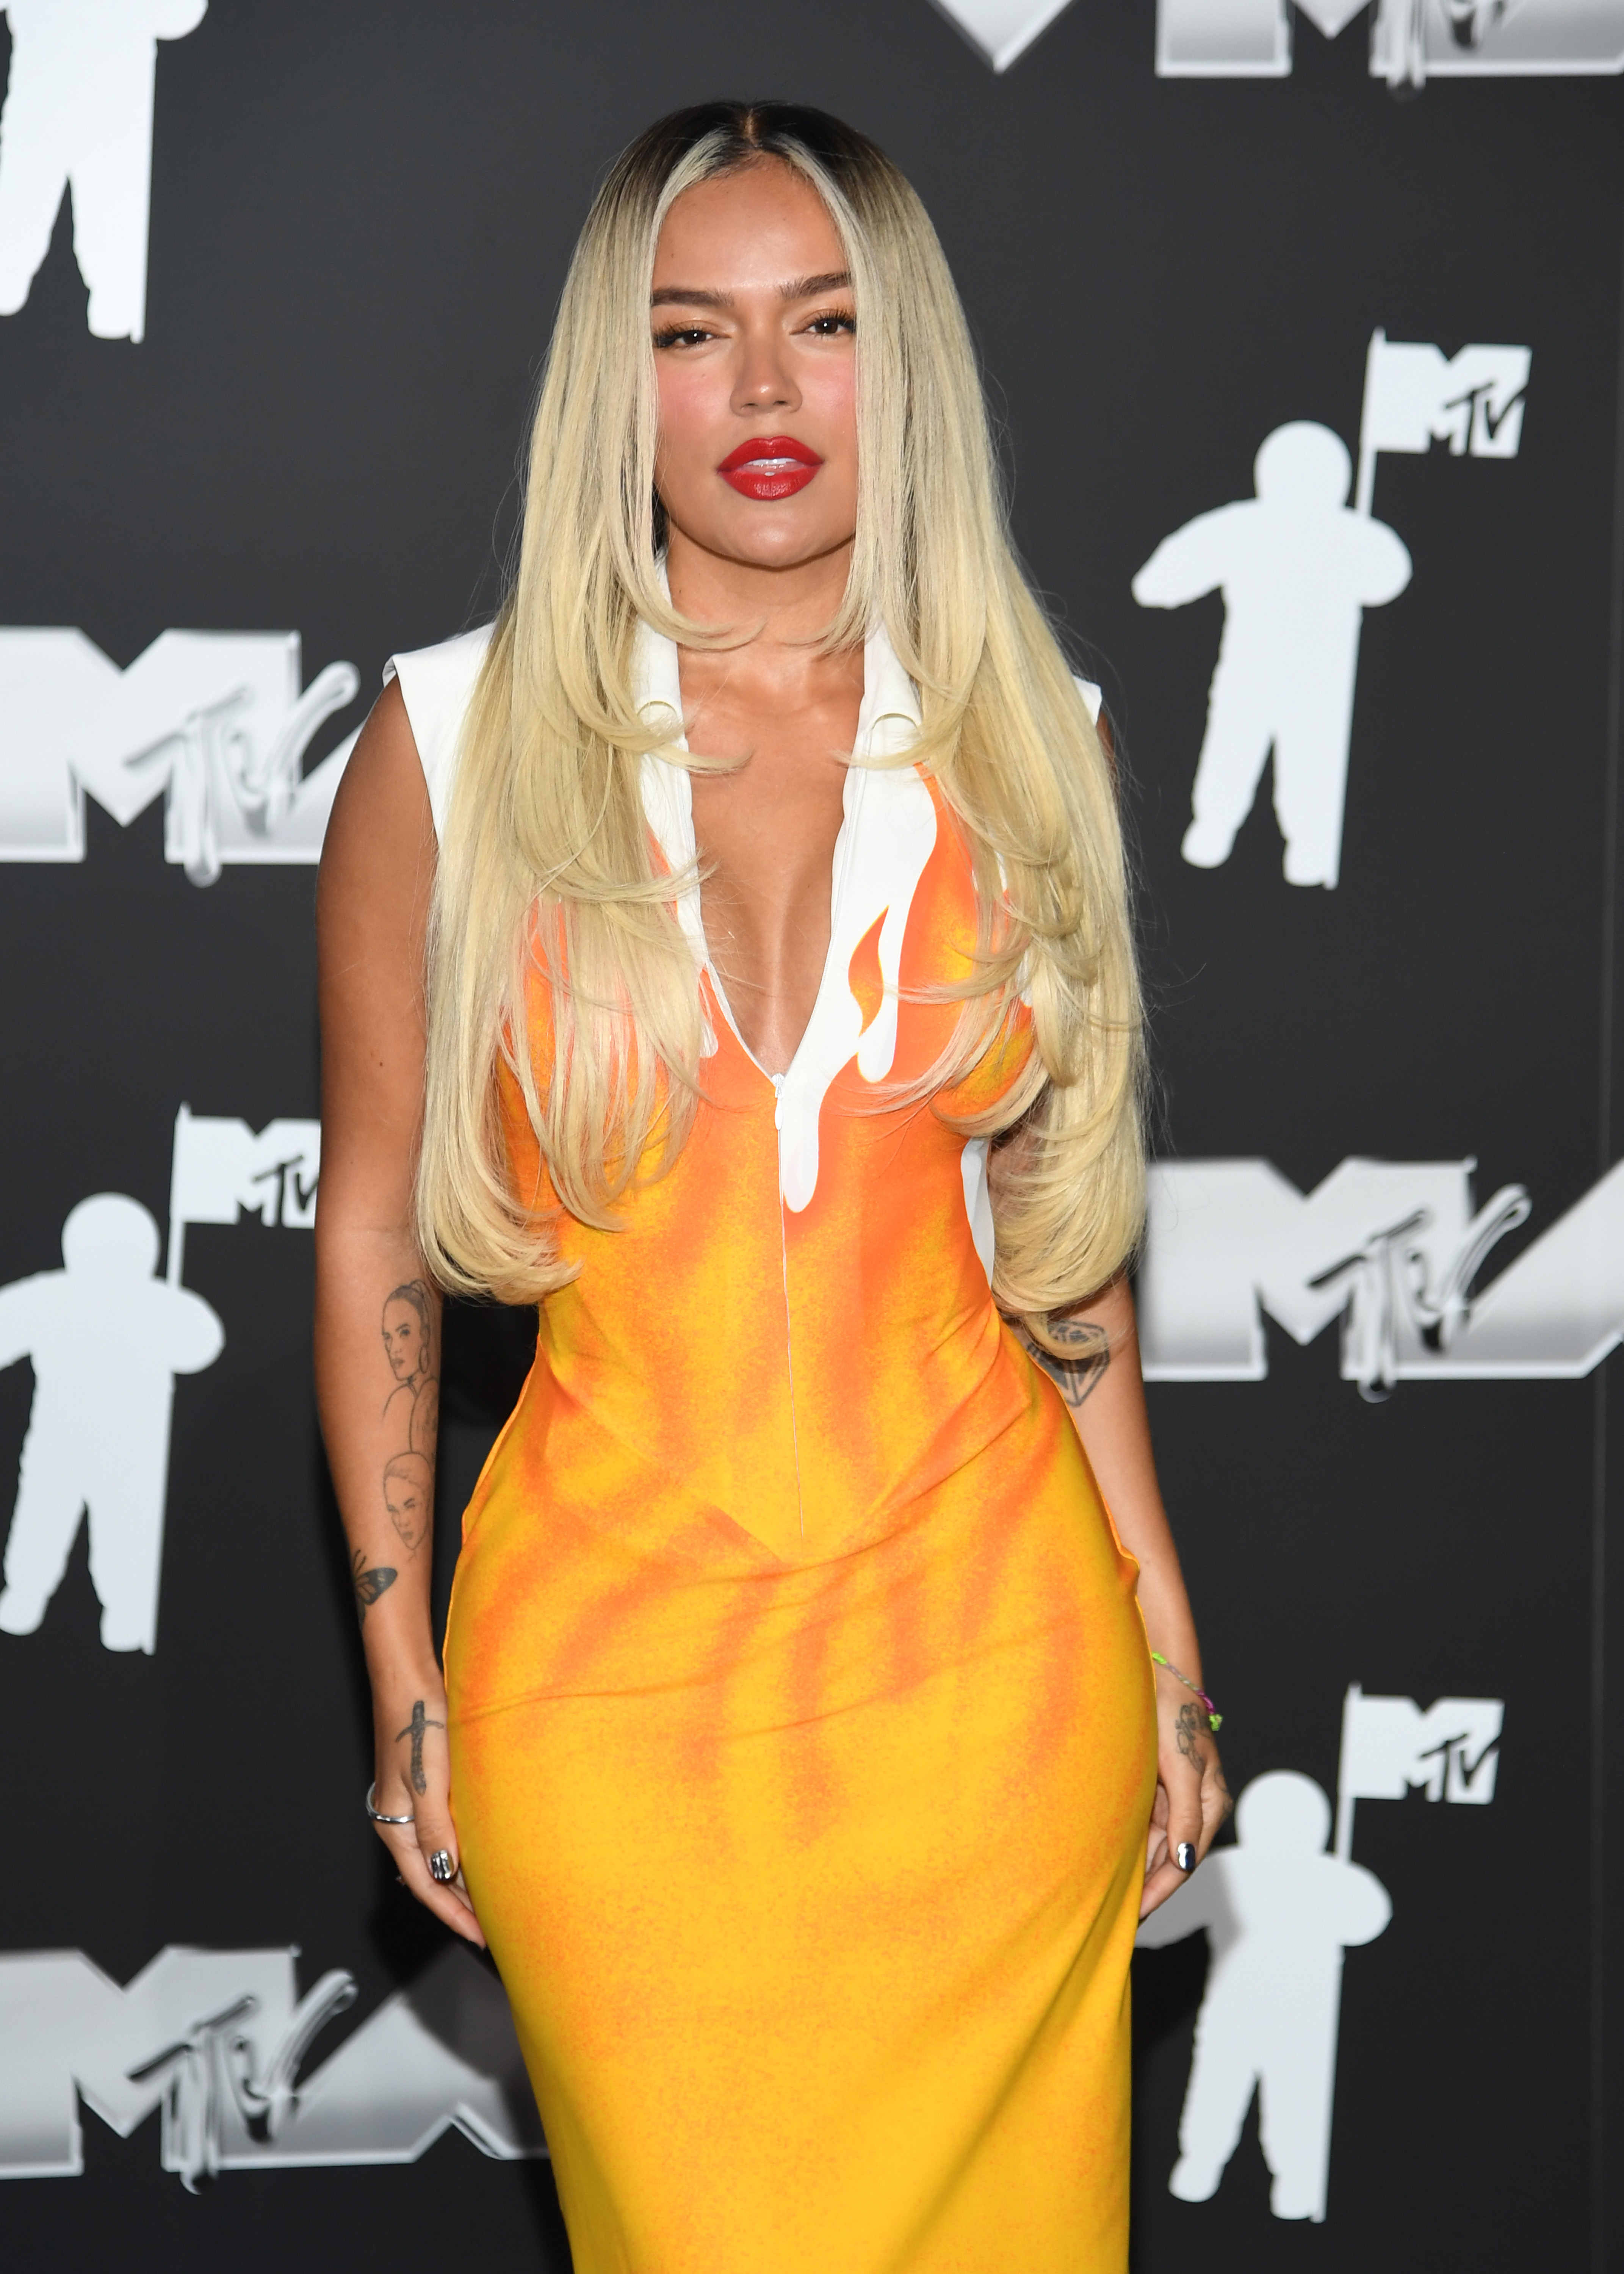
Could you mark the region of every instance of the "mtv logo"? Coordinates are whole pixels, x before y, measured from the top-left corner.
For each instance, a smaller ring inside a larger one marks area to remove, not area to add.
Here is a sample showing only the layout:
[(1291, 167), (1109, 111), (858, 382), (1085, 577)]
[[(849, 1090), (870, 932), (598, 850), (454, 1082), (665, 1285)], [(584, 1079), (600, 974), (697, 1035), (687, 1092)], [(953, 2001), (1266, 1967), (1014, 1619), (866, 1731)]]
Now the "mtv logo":
[(310, 1229), (313, 1224), (320, 1155), (320, 1124), (315, 1120), (273, 1119), (258, 1135), (240, 1118), (193, 1116), (184, 1103), (177, 1115), (172, 1159), (170, 1223), (236, 1224), (244, 1213), (257, 1214), (264, 1224)]
[(123, 1989), (79, 1951), (19, 1954), (0, 1959), (0, 2178), (74, 2175), (83, 2171), (80, 2098), (123, 2138), (162, 2107), (161, 2160), (187, 2185), (228, 2170), (412, 2162), (454, 2125), (487, 2155), (507, 2160), (546, 2153), (505, 1997), (495, 1977), (459, 1945), (447, 1948), (414, 1984), (387, 1999), (307, 2078), (302, 2067), (315, 2037), (355, 1999), (354, 1978), (335, 1969), (299, 1998), (293, 1949), (218, 1951), (169, 1946)]
[(1006, 71), (1071, 4), (1071, 0), (935, 0), (941, 12), (955, 24), (996, 72)]
[(1169, 1381), (1262, 1381), (1267, 1371), (1265, 1314), (1304, 1345), (1340, 1315), (1343, 1320), (1342, 1374), (1374, 1397), (1402, 1380), (1583, 1377), (1624, 1337), (1624, 1163), (1618, 1165), (1479, 1293), (1475, 1279), (1496, 1242), (1528, 1219), (1532, 1205), (1522, 1186), (1505, 1186), (1481, 1209), (1473, 1207), (1472, 1162), (1396, 1163), (1350, 1157), (1306, 1195), (1261, 1159), (1156, 1163), (1149, 1181), (1147, 1235), (1139, 1282), (1139, 1333), (1147, 1379)]
[[(1624, 71), (1624, 0), (1377, 0), (1371, 28), (1370, 72), (1390, 85), (1422, 85), (1428, 77), (1612, 74)], [(1163, 77), (1284, 77), (1292, 72), (1293, 11), (1286, 0), (1157, 0), (1156, 71)], [(1323, 37), (1334, 41), (1365, 9), (1365, 0), (1299, 0), (1296, 12), (1306, 18)]]
[(1366, 1695), (1353, 1683), (1344, 1700), (1338, 1788), (1342, 1799), (1402, 1799), (1410, 1789), (1423, 1789), (1430, 1801), (1486, 1806), (1494, 1797), (1505, 1705), (1499, 1699), (1444, 1698), (1424, 1711), (1410, 1698)]
[(301, 693), (301, 647), (297, 634), (166, 631), (123, 672), (77, 629), (0, 629), (0, 861), (80, 862), (85, 856), (84, 800), (86, 791), (124, 827), (162, 794), (165, 802), (165, 857), (199, 885), (214, 883), (224, 865), (315, 862), (339, 779), (356, 737), (352, 734), (306, 777), (303, 756), (323, 721), (353, 700), (360, 681), (353, 665), (332, 663)]
[(1448, 358), (1433, 344), (1389, 341), (1379, 328), (1369, 343), (1361, 423), (1361, 452), (1427, 452), (1434, 440), (1447, 440), (1452, 456), (1508, 458), (1518, 455), (1532, 351), (1520, 345), (1468, 345)]

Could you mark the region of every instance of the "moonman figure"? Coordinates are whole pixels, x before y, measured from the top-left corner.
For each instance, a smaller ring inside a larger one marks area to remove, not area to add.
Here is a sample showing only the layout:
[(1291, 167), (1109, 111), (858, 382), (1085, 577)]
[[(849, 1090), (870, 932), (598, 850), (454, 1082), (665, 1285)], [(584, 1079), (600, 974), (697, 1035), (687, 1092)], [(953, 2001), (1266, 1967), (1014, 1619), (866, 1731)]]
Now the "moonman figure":
[(4, 0), (11, 42), (10, 77), (0, 123), (0, 315), (20, 311), (47, 252), (64, 190), (71, 190), (75, 254), (88, 292), (88, 328), (96, 337), (140, 340), (144, 335), (156, 41), (186, 36), (204, 19), (207, 0)]
[(154, 1651), (174, 1375), (207, 1368), (223, 1348), (224, 1329), (202, 1298), (156, 1277), (159, 1230), (147, 1209), (123, 1194), (88, 1197), (71, 1211), (62, 1231), (64, 1269), (44, 1272), (0, 1289), (0, 1367), (30, 1357), (36, 1385), (4, 1565), (0, 1630), (19, 1636), (36, 1630), (64, 1572), (82, 1514), (88, 1510), (91, 1577), (102, 1608), (100, 1638), (111, 1651)]
[(1133, 596), (1143, 606), (1178, 607), (1222, 588), (1226, 614), (1182, 855), (1192, 865), (1211, 869), (1227, 861), (1273, 748), (1274, 809), (1285, 840), (1284, 875), (1290, 884), (1333, 887), (1337, 884), (1362, 610), (1389, 602), (1405, 589), (1412, 575), (1409, 551), (1391, 528), (1346, 506), (1353, 473), (1349, 452), (1338, 435), (1320, 425), (1296, 421), (1267, 436), (1254, 461), (1255, 497), (1203, 514), (1163, 540), (1132, 581)]
[(1237, 2144), (1255, 2090), (1260, 2092), (1260, 2140), (1273, 2180), (1270, 2205), (1278, 2218), (1325, 2218), (1343, 1949), (1375, 1939), (1391, 1919), (1391, 1900), (1372, 1871), (1324, 1852), (1331, 1824), (1331, 1805), (1315, 1781), (1283, 1770), (1259, 1777), (1243, 1792), (1236, 1814), (1237, 1846), (1214, 1850), (1191, 1881), (1139, 1927), (1138, 1945), (1158, 1948), (1205, 1928), (1212, 1953), (1179, 2133), (1180, 2157), (1168, 2184), (1175, 2197), (1199, 2202), (1213, 2197)]

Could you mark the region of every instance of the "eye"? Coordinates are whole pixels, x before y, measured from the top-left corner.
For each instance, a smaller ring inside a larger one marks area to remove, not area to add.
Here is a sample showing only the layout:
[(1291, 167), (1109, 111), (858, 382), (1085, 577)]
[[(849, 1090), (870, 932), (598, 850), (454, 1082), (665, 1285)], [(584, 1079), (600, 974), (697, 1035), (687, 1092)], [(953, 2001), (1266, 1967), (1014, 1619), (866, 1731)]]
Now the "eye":
[(652, 343), (657, 350), (694, 345), (711, 339), (716, 335), (701, 325), (671, 326), (652, 335)]
[(817, 337), (831, 337), (855, 334), (855, 315), (846, 310), (823, 312), (812, 318), (804, 328), (809, 333)]

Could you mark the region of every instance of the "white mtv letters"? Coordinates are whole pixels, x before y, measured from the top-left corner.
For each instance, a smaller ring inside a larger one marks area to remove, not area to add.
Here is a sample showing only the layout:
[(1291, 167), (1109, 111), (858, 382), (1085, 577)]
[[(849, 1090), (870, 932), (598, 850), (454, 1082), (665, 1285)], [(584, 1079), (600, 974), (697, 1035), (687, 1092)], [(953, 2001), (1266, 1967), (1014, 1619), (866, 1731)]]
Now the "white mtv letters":
[(1410, 1698), (1365, 1696), (1357, 1683), (1350, 1685), (1344, 1700), (1339, 1771), (1336, 1853), (1345, 1858), (1351, 1853), (1354, 1803), (1360, 1798), (1402, 1799), (1410, 1789), (1424, 1789), (1430, 1801), (1487, 1806), (1494, 1797), (1504, 1714), (1503, 1700), (1443, 1698), (1425, 1712)]
[(185, 37), (203, 20), (207, 0), (5, 0), (11, 49), (9, 81), (0, 123), (0, 314), (11, 315), (22, 307), (47, 252), (64, 191), (71, 192), (75, 254), (88, 292), (88, 328), (94, 336), (139, 342), (145, 328), (156, 41)]
[(1380, 1396), (1400, 1380), (1582, 1378), (1624, 1337), (1624, 1163), (1617, 1166), (1478, 1294), (1472, 1283), (1495, 1241), (1528, 1219), (1531, 1204), (1523, 1186), (1505, 1186), (1480, 1209), (1473, 1207), (1473, 1162), (1390, 1163), (1351, 1157), (1305, 1196), (1264, 1159), (1159, 1163), (1150, 1176), (1147, 1240), (1139, 1283), (1139, 1334), (1147, 1379), (1257, 1382), (1268, 1371), (1264, 1313), (1304, 1345), (1344, 1314), (1341, 1373), (1369, 1396)]
[(1205, 1929), (1212, 1954), (1179, 2132), (1180, 2156), (1169, 2183), (1172, 2194), (1192, 2203), (1211, 2199), (1239, 2139), (1255, 2090), (1260, 2096), (1259, 2135), (1273, 2181), (1270, 2207), (1282, 2218), (1323, 2220), (1326, 2211), (1343, 1950), (1380, 1937), (1392, 1916), (1388, 1894), (1372, 1872), (1326, 1851), (1332, 1810), (1319, 1784), (1292, 1771), (1259, 1776), (1242, 1792), (1236, 1812), (1237, 1845), (1211, 1851), (1195, 1876), (1139, 1927), (1139, 1946), (1158, 1948)]
[(1285, 840), (1284, 874), (1291, 884), (1334, 887), (1338, 880), (1345, 788), (1362, 612), (1395, 599), (1410, 580), (1410, 555), (1392, 530), (1347, 506), (1354, 470), (1342, 439), (1320, 425), (1297, 421), (1273, 432), (1254, 462), (1255, 498), (1203, 514), (1162, 541), (1132, 581), (1133, 596), (1142, 606), (1171, 608), (1222, 589), (1227, 611), (1192, 796), (1193, 818), (1181, 847), (1186, 862), (1207, 869), (1227, 861), (1273, 748), (1275, 809)]
[(257, 1134), (241, 1118), (195, 1117), (184, 1103), (177, 1115), (172, 1156), (168, 1278), (178, 1286), (183, 1268), (184, 1231), (188, 1224), (237, 1224), (245, 1214), (256, 1215), (264, 1225), (312, 1229), (320, 1160), (320, 1124), (310, 1119), (275, 1119)]
[(31, 1359), (35, 1390), (4, 1558), (0, 1631), (23, 1636), (37, 1630), (64, 1572), (82, 1514), (88, 1512), (90, 1573), (102, 1607), (101, 1638), (111, 1651), (154, 1651), (174, 1377), (212, 1366), (223, 1345), (223, 1329), (204, 1299), (157, 1276), (159, 1229), (146, 1209), (126, 1196), (104, 1193), (79, 1203), (63, 1226), (63, 1267), (0, 1288), (0, 1367)]
[(1377, 455), (1381, 452), (1426, 454), (1435, 440), (1447, 441), (1451, 456), (1509, 459), (1518, 455), (1532, 351), (1523, 346), (1470, 344), (1449, 358), (1431, 343), (1391, 342), (1379, 327), (1369, 342), (1361, 416), (1359, 473), (1356, 505), (1360, 514), (1371, 511)]
[[(1394, 87), (1423, 85), (1429, 77), (1604, 74), (1624, 71), (1624, 0), (1377, 0), (1370, 31), (1370, 74)], [(1292, 69), (1292, 12), (1286, 0), (1158, 0), (1156, 69), (1162, 76), (1213, 78), (1283, 77)], [(1366, 8), (1367, 0), (1297, 0), (1297, 10), (1327, 39), (1334, 39)]]
[(77, 1950), (0, 1956), (0, 2179), (72, 2175), (83, 2172), (80, 2097), (123, 2138), (162, 2105), (162, 2164), (190, 2187), (222, 2171), (413, 2161), (453, 2125), (491, 2157), (509, 2159), (546, 2153), (506, 1999), (495, 1977), (455, 1944), (414, 1984), (389, 1998), (305, 2081), (298, 2070), (316, 2034), (356, 1997), (353, 1977), (335, 1969), (297, 1999), (294, 1949), (212, 1951), (169, 1946), (123, 1990)]
[(0, 861), (77, 862), (85, 858), (85, 792), (124, 826), (162, 794), (165, 798), (165, 855), (199, 885), (214, 883), (224, 864), (312, 863), (318, 859), (335, 792), (357, 735), (350, 734), (306, 776), (302, 772), (304, 751), (323, 721), (353, 699), (360, 682), (353, 665), (330, 663), (301, 694), (301, 644), (297, 634), (166, 631), (122, 673), (80, 630), (64, 629), (0, 629)]

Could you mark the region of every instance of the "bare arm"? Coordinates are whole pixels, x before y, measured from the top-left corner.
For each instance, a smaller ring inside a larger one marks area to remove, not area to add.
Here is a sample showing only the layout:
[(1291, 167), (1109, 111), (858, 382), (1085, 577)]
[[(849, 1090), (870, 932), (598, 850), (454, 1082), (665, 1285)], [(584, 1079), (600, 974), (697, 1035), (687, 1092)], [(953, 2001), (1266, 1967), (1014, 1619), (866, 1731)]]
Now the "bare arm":
[(344, 1526), (373, 1701), (377, 1809), (416, 1822), (380, 1830), (410, 1890), (458, 1932), (481, 1946), (484, 1939), (455, 1878), (457, 1848), (449, 1811), (445, 1691), (431, 1636), (431, 1533), (440, 1331), (440, 1299), (426, 1276), (412, 1226), (412, 1178), (423, 1108), (425, 1050), (424, 951), (436, 847), (426, 787), (398, 685), (389, 687), (369, 718), (340, 785), (322, 855), (318, 903), (323, 1079), (323, 1156), (316, 1230), (316, 1378), (323, 1433)]
[[(1139, 1563), (1139, 1598), (1151, 1645), (1196, 1684), (1202, 1681), (1199, 1645), (1155, 1471), (1142, 1381), (1132, 1298), (1124, 1276), (1111, 1283), (1098, 1297), (1050, 1325), (1077, 1352), (1071, 1359), (1056, 1359), (1018, 1329), (1027, 1351), (1059, 1387), (1124, 1545)], [(1202, 1857), (1231, 1806), (1216, 1747), (1199, 1702), (1173, 1674), (1157, 1666), (1158, 1789), (1153, 1814), (1141, 1916), (1165, 1900), (1188, 1877), (1174, 1859), (1179, 1844), (1189, 1841)]]

